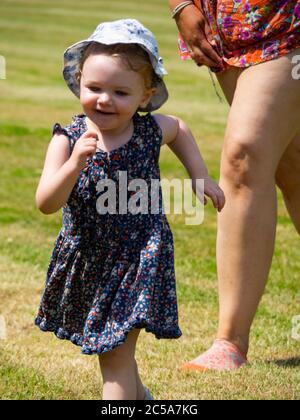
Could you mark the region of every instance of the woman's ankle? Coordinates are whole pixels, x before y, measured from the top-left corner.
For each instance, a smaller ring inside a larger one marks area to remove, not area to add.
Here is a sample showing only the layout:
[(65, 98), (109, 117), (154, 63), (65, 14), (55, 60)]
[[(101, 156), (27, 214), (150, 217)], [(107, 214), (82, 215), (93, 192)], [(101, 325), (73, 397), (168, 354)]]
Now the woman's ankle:
[(239, 350), (245, 357), (246, 358), (248, 353), (249, 345), (249, 337), (247, 337), (239, 335), (229, 334), (225, 334), (221, 332), (219, 332), (217, 336), (217, 340), (223, 340), (227, 341), (236, 346)]

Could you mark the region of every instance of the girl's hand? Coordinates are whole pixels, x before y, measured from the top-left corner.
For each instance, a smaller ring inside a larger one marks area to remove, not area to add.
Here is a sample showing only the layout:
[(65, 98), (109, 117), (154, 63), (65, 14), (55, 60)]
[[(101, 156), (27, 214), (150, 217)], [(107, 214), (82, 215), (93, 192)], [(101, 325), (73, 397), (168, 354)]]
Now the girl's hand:
[(74, 163), (77, 169), (81, 170), (85, 167), (87, 163), (87, 159), (93, 156), (96, 152), (97, 146), (98, 135), (94, 132), (88, 129), (78, 140), (75, 144), (72, 154), (70, 158)]
[[(225, 196), (223, 191), (216, 182), (212, 180), (212, 179), (208, 176), (204, 178), (204, 195), (208, 196), (211, 199), (214, 206), (220, 213), (225, 204)], [(197, 190), (195, 180), (192, 180), (192, 183), (193, 189), (196, 195), (202, 203), (204, 198), (204, 206), (205, 204), (206, 206), (207, 202), (207, 198), (203, 196), (200, 191)]]
[(221, 58), (214, 48), (215, 41), (213, 39), (209, 25), (203, 13), (195, 6), (189, 6), (182, 10), (177, 16), (176, 21), (179, 30), (186, 44), (190, 50), (191, 57), (195, 62), (199, 66), (203, 65), (220, 70), (224, 70), (224, 66)]

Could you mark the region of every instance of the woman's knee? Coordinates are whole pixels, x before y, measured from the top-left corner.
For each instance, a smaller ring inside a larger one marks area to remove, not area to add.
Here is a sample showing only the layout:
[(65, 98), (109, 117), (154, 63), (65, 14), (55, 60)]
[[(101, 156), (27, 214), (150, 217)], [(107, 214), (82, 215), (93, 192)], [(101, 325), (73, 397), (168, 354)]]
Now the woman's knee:
[[(242, 137), (231, 136), (230, 138), (225, 139), (225, 143), (222, 158), (221, 171), (222, 179), (232, 188), (237, 191), (250, 188), (263, 187), (271, 182), (272, 182), (272, 163), (265, 158), (263, 153), (259, 144), (246, 136)], [(274, 181), (274, 174), (273, 176), (273, 183)]]

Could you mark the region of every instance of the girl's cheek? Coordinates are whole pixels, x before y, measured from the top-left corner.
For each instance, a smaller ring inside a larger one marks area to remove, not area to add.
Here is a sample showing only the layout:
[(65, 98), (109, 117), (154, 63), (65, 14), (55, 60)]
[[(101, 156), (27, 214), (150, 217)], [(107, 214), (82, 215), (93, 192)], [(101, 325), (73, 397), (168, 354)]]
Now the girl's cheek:
[(88, 92), (84, 92), (82, 96), (82, 102), (86, 103), (90, 103), (97, 100), (97, 96), (92, 93)]

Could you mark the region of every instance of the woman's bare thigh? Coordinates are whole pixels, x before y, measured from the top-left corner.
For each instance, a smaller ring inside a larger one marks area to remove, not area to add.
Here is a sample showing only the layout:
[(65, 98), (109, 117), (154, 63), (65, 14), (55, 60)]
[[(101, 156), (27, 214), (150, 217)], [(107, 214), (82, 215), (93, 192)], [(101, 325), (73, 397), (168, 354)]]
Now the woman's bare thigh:
[(243, 70), (242, 68), (230, 66), (227, 70), (221, 73), (216, 74), (217, 78), (226, 98), (230, 106), (232, 104), (236, 88), (238, 79), (240, 75)]
[(290, 54), (280, 58), (244, 69), (231, 68), (222, 74), (218, 78), (222, 88), (231, 105), (225, 139), (225, 145), (234, 141), (243, 142), (255, 148), (275, 170), (284, 152), (300, 128), (300, 80), (293, 79), (292, 74), (293, 67), (292, 60), (293, 56), (300, 54), (300, 48)]

